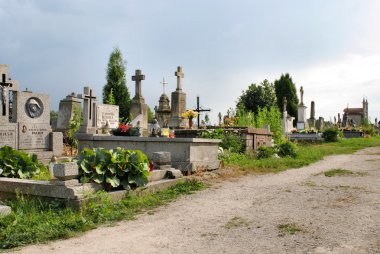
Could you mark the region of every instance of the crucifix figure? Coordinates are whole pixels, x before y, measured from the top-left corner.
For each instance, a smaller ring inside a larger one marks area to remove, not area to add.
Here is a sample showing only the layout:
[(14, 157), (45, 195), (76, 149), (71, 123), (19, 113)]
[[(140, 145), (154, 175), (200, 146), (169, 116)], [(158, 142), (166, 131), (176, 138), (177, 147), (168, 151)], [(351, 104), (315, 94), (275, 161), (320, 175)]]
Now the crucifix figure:
[(137, 98), (141, 97), (141, 81), (144, 80), (145, 80), (145, 75), (142, 74), (141, 70), (137, 69), (135, 72), (135, 76), (132, 76), (132, 81), (135, 81), (135, 98)]
[(178, 65), (177, 70), (175, 73), (175, 76), (177, 76), (177, 90), (182, 90), (182, 78), (184, 78), (184, 73), (182, 72), (182, 68), (183, 67), (179, 66)]
[(203, 112), (208, 112), (212, 110), (208, 109), (202, 109), (200, 106), (199, 100), (199, 96), (197, 96), (197, 107), (194, 111), (198, 112), (199, 113), (197, 117), (197, 121), (198, 127), (199, 129), (200, 123), (200, 113)]
[(11, 87), (12, 87), (12, 83), (10, 83), (6, 82), (6, 75), (4, 72), (2, 75), (2, 82), (1, 80), (0, 85), (2, 89), (2, 115), (5, 116), (7, 111), (8, 95), (8, 88)]
[(92, 90), (91, 88), (88, 88), (87, 93), (85, 91), (84, 98), (85, 98), (89, 100), (89, 119), (92, 119), (92, 112), (93, 104), (93, 100), (96, 100), (97, 98), (98, 97), (94, 96), (93, 97)]
[(163, 80), (164, 81), (160, 82), (163, 86), (163, 94), (165, 94), (165, 85), (168, 84), (165, 80), (163, 76)]
[(300, 89), (301, 99), (301, 103), (299, 104), (303, 105), (303, 98), (304, 92), (303, 87), (302, 85)]

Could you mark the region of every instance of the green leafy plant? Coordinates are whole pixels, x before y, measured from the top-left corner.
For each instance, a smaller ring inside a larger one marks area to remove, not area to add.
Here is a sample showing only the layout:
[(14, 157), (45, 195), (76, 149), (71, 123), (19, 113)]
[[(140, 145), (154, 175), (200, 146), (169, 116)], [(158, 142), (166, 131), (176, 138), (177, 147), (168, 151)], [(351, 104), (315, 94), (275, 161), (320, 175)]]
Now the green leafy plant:
[(339, 130), (335, 128), (329, 128), (325, 130), (324, 129), (322, 136), (325, 140), (325, 141), (330, 142), (337, 142), (338, 140), (339, 134)]
[(277, 148), (277, 152), (280, 157), (291, 157), (295, 158), (297, 155), (297, 147), (294, 143), (287, 141), (280, 143)]
[(262, 146), (258, 148), (257, 153), (257, 158), (260, 159), (268, 158), (272, 157), (275, 153), (275, 149), (272, 147), (270, 147)]
[(12, 148), (8, 146), (3, 146), (5, 147), (0, 148), (0, 176), (12, 178), (18, 178), (25, 179), (30, 178), (39, 173), (45, 166), (38, 161), (36, 154), (30, 155), (23, 151), (19, 151)]
[(70, 152), (72, 156), (73, 154), (73, 149), (76, 149), (78, 144), (77, 140), (75, 137), (75, 133), (78, 131), (83, 120), (81, 114), (81, 108), (77, 106), (73, 108), (73, 114), (72, 118), (69, 123), (69, 129), (65, 132), (65, 136), (64, 141), (70, 148)]
[(108, 150), (101, 148), (90, 149), (86, 148), (77, 157), (78, 161), (77, 162), (79, 169), (80, 181), (83, 183), (90, 182), (94, 182), (99, 184), (103, 184), (106, 189), (112, 189), (117, 188), (120, 186), (127, 190), (146, 185), (148, 181), (149, 171), (149, 162), (147, 156), (138, 150), (126, 150), (119, 148)]

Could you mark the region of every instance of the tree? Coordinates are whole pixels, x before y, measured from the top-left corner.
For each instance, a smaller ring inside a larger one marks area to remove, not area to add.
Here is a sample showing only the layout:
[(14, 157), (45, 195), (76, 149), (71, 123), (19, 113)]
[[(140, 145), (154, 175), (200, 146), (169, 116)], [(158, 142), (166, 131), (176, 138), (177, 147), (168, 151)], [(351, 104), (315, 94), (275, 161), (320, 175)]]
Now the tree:
[(128, 89), (126, 85), (126, 63), (123, 59), (122, 53), (118, 47), (116, 47), (111, 54), (109, 60), (107, 68), (107, 74), (106, 78), (107, 82), (103, 88), (103, 103), (111, 101), (110, 95), (114, 97), (115, 105), (119, 105), (120, 118), (121, 117), (125, 118), (129, 117), (129, 114), (131, 102), (130, 95)]
[(237, 109), (244, 109), (253, 112), (257, 115), (259, 108), (263, 108), (267, 107), (269, 108), (273, 106), (277, 106), (277, 100), (274, 85), (269, 82), (266, 78), (265, 80), (258, 85), (252, 83), (245, 92), (244, 90), (243, 93), (239, 98), (237, 104)]
[(296, 118), (297, 121), (297, 108), (299, 101), (298, 99), (295, 85), (292, 80), (291, 76), (287, 73), (286, 74), (282, 74), (279, 80), (275, 80), (274, 85), (275, 87), (275, 91), (277, 99), (277, 104), (282, 113), (283, 109), (283, 98), (286, 97), (287, 101), (287, 110), (288, 114)]

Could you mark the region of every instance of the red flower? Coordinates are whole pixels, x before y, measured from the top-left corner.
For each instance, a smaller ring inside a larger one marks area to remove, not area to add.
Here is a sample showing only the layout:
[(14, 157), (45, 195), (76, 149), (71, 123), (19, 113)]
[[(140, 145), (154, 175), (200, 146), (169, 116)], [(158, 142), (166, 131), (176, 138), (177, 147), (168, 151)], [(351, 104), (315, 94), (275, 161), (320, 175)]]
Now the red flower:
[(120, 132), (124, 133), (128, 132), (129, 128), (129, 126), (124, 124), (120, 124), (119, 126)]

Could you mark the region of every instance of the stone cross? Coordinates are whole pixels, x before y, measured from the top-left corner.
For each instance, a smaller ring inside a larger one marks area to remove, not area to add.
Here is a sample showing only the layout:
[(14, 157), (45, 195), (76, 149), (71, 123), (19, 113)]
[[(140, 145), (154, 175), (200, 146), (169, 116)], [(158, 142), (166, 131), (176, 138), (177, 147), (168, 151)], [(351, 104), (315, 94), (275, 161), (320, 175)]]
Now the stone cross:
[(311, 103), (311, 106), (310, 119), (315, 119), (315, 103), (313, 100)]
[(283, 97), (283, 112), (286, 112), (287, 106), (287, 101), (286, 97)]
[(135, 97), (140, 97), (142, 96), (141, 87), (141, 81), (144, 80), (145, 80), (145, 75), (142, 74), (141, 70), (137, 69), (135, 72), (135, 76), (132, 76), (132, 81), (135, 81)]
[(165, 94), (165, 85), (168, 84), (165, 80), (163, 76), (163, 80), (164, 81), (160, 82), (163, 86), (163, 94)]
[(92, 91), (92, 89), (88, 87), (87, 92), (85, 87), (84, 94), (84, 98), (88, 100), (89, 100), (89, 106), (90, 104), (89, 111), (89, 119), (92, 119), (93, 107), (93, 100), (95, 100), (98, 98), (95, 96), (93, 96)]
[(182, 68), (183, 67), (179, 66), (178, 65), (177, 70), (175, 73), (175, 76), (177, 76), (177, 90), (182, 90), (182, 78), (184, 78), (184, 73), (182, 72)]
[(304, 92), (303, 87), (302, 85), (300, 89), (301, 99), (301, 103), (299, 104), (303, 105), (303, 98)]

